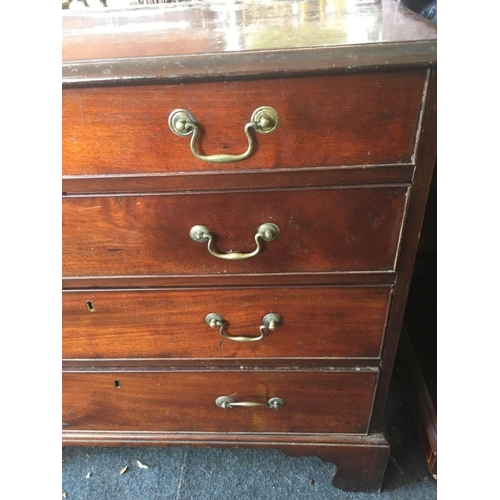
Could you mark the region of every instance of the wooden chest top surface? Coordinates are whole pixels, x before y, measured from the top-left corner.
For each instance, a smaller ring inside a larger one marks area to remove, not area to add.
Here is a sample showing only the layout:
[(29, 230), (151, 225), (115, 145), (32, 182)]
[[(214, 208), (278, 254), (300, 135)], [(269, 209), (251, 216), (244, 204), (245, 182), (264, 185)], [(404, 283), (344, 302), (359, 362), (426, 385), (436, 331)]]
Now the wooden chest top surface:
[(436, 25), (402, 6), (394, 0), (358, 0), (346, 6), (345, 2), (314, 0), (306, 2), (233, 0), (228, 2), (219, 0), (145, 6), (120, 10), (86, 10), (82, 13), (62, 12), (63, 84), (68, 85), (147, 81), (209, 79), (287, 74), (329, 72), (338, 70), (394, 66), (433, 65), (436, 61)]

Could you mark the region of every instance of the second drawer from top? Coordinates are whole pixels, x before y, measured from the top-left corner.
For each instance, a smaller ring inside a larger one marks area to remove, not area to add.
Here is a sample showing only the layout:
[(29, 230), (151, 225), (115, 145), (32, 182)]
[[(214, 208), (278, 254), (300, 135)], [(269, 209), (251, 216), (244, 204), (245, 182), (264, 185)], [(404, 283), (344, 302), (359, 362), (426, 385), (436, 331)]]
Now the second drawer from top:
[(178, 276), (205, 276), (249, 274), (362, 272), (394, 270), (409, 191), (408, 185), (309, 189), (196, 193), (169, 195), (67, 197), (63, 199), (63, 277)]

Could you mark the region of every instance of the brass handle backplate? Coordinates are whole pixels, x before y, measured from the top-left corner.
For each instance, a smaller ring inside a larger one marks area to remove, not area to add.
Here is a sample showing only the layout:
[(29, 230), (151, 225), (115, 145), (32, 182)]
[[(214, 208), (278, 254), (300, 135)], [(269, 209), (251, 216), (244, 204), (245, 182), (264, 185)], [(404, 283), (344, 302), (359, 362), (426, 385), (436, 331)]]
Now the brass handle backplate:
[(243, 153), (238, 155), (230, 154), (203, 155), (198, 152), (196, 148), (196, 143), (199, 133), (199, 128), (196, 122), (194, 115), (185, 109), (177, 109), (172, 112), (167, 120), (170, 128), (173, 133), (179, 136), (187, 136), (192, 134), (190, 145), (191, 150), (194, 156), (199, 159), (207, 162), (216, 163), (223, 163), (240, 161), (246, 159), (252, 154), (254, 147), (254, 142), (250, 132), (252, 128), (263, 135), (274, 131), (278, 124), (279, 118), (277, 111), (273, 108), (269, 106), (262, 106), (254, 111), (249, 122), (244, 126), (244, 132), (248, 141), (248, 149)]
[(232, 397), (228, 396), (220, 396), (215, 401), (216, 405), (224, 409), (228, 409), (239, 406), (242, 407), (246, 407), (265, 406), (271, 409), (281, 409), (284, 405), (284, 399), (277, 397), (270, 398), (266, 403), (248, 402), (236, 402)]
[(210, 313), (205, 318), (206, 323), (212, 328), (220, 327), (220, 333), (224, 338), (239, 342), (252, 342), (262, 340), (265, 334), (264, 330), (267, 328), (270, 331), (274, 331), (276, 327), (282, 323), (281, 317), (275, 313), (271, 313), (264, 316), (263, 323), (260, 327), (260, 335), (256, 337), (236, 336), (227, 335), (224, 331), (225, 321), (223, 317), (216, 313)]
[(254, 238), (257, 245), (256, 249), (254, 251), (247, 253), (234, 252), (223, 254), (218, 253), (211, 248), (213, 237), (209, 229), (205, 226), (199, 225), (193, 226), (190, 231), (190, 236), (195, 242), (202, 243), (208, 241), (208, 251), (214, 256), (222, 259), (233, 260), (241, 260), (255, 256), (260, 252), (261, 248), (259, 240), (272, 241), (276, 239), (280, 233), (278, 226), (272, 223), (261, 224)]

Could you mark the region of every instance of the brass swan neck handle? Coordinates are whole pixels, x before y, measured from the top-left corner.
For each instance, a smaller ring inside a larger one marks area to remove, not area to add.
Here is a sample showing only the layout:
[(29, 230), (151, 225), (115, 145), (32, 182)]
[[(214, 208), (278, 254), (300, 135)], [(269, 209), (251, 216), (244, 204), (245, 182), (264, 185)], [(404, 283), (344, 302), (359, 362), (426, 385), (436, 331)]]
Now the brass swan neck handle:
[(168, 122), (170, 128), (173, 133), (179, 136), (187, 136), (192, 134), (190, 146), (193, 155), (200, 160), (213, 163), (224, 163), (241, 161), (246, 159), (252, 154), (254, 147), (254, 141), (250, 132), (251, 128), (262, 134), (266, 134), (272, 132), (278, 126), (279, 118), (277, 111), (273, 108), (269, 106), (262, 106), (254, 111), (249, 122), (244, 127), (244, 132), (248, 141), (248, 148), (243, 154), (227, 154), (203, 155), (198, 152), (196, 146), (197, 139), (199, 135), (199, 127), (193, 114), (184, 109), (177, 109), (172, 112), (169, 117)]
[(276, 239), (280, 233), (278, 226), (272, 223), (267, 223), (260, 225), (254, 238), (256, 243), (256, 249), (248, 253), (236, 252), (232, 252), (224, 254), (216, 252), (212, 247), (213, 240), (213, 236), (209, 229), (206, 226), (200, 225), (193, 226), (190, 231), (190, 238), (199, 243), (208, 242), (207, 248), (210, 254), (220, 259), (233, 260), (243, 260), (255, 256), (260, 253), (261, 249), (260, 239), (267, 241), (272, 241)]

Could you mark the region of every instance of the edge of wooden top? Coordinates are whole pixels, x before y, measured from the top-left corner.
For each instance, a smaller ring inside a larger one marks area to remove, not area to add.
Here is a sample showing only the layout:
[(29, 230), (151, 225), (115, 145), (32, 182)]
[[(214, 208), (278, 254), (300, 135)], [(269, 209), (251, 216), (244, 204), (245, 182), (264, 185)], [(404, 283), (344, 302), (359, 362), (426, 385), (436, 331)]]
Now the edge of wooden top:
[(416, 66), (431, 67), (436, 65), (437, 57), (437, 39), (417, 41), (389, 42), (367, 44), (287, 49), (161, 56), (72, 61), (62, 62), (62, 87), (71, 87), (138, 84), (208, 80), (281, 77), (352, 71), (377, 70)]

